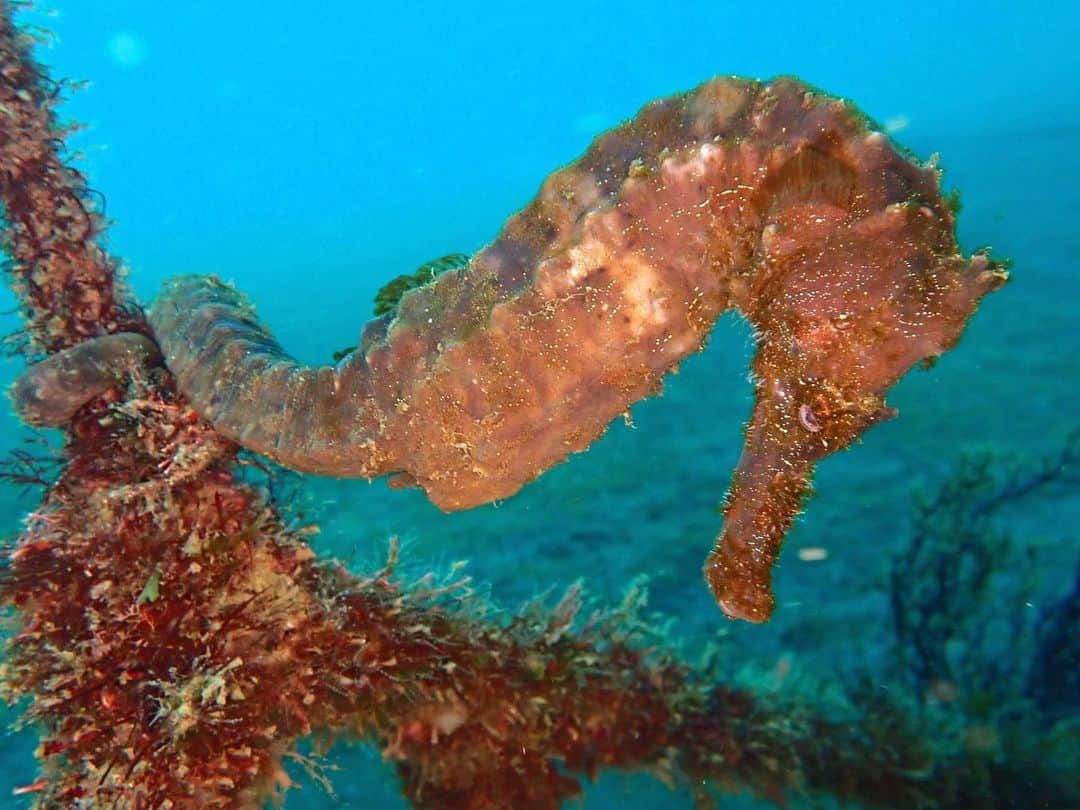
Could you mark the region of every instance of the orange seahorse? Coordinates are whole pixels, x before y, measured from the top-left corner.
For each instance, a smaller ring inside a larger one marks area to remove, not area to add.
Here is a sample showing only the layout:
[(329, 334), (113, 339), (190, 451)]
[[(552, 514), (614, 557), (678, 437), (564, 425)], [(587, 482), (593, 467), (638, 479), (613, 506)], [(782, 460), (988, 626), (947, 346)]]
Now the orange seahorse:
[[(772, 611), (771, 568), (819, 459), (848, 445), (872, 424), (895, 415), (885, 403), (886, 391), (912, 366), (952, 347), (982, 296), (1007, 280), (1003, 268), (983, 253), (962, 257), (954, 238), (954, 212), (940, 191), (937, 170), (914, 162), (852, 106), (788, 77), (767, 82), (718, 77), (688, 93), (648, 104), (635, 118), (599, 137), (579, 160), (548, 177), (535, 200), (508, 221), (496, 239), (468, 262), (403, 295), (396, 309), (366, 324), (359, 347), (333, 367), (302, 367), (284, 352), (238, 291), (212, 277), (183, 277), (169, 282), (150, 312), (150, 324), (180, 390), (217, 431), (295, 470), (345, 477), (398, 476), (398, 483), (419, 485), (444, 510), (459, 510), (507, 497), (570, 454), (585, 449), (634, 402), (660, 390), (663, 376), (703, 345), (719, 314), (734, 307), (752, 323), (758, 348), (752, 366), (756, 400), (725, 510), (723, 532), (704, 566), (720, 608), (729, 616), (762, 622)], [(16, 389), (15, 402), (50, 399), (34, 367)]]

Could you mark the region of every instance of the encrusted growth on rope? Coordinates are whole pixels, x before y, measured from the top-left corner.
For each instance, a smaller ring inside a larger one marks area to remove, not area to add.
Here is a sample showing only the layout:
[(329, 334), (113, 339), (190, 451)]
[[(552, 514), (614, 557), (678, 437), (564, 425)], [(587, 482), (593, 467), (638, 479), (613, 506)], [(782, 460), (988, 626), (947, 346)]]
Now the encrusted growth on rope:
[(55, 109), (61, 100), (64, 83), (52, 81), (28, 56), (35, 38), (13, 26), (6, 4), (0, 22), (0, 158), (0, 197), (5, 225), (2, 246), (9, 259), (8, 272), (26, 318), (27, 354), (52, 353), (94, 336), (120, 331), (145, 331), (142, 316), (118, 281), (118, 263), (98, 244), (104, 228), (97, 201), (80, 173), (63, 162), (61, 151), (70, 129), (57, 123)]

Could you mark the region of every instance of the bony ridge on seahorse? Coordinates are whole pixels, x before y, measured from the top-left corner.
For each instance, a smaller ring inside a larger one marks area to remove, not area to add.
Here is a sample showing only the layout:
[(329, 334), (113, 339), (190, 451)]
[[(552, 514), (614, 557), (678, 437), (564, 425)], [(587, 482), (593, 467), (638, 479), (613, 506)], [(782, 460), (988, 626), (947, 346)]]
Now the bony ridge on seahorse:
[(688, 93), (648, 104), (635, 118), (596, 139), (581, 159), (549, 176), (534, 201), (508, 221), (495, 241), (463, 265), (403, 294), (395, 309), (366, 325), (358, 348), (332, 367), (303, 367), (285, 353), (239, 292), (213, 277), (182, 277), (169, 282), (150, 312), (150, 325), (180, 390), (218, 432), (295, 470), (344, 477), (398, 476), (398, 481), (418, 485), (444, 510), (464, 509), (509, 496), (547, 469), (588, 446), (632, 403), (659, 390), (664, 374), (702, 346), (720, 313), (734, 307), (752, 323), (758, 348), (752, 366), (756, 400), (725, 510), (723, 531), (704, 568), (719, 605), (731, 617), (762, 622), (773, 610), (771, 567), (809, 486), (813, 465), (893, 414), (884, 394), (912, 366), (952, 347), (982, 296), (1005, 282), (1006, 272), (983, 253), (962, 257), (954, 238), (954, 212), (940, 193), (938, 171), (910, 160), (852, 106), (788, 77), (766, 82), (719, 77)]

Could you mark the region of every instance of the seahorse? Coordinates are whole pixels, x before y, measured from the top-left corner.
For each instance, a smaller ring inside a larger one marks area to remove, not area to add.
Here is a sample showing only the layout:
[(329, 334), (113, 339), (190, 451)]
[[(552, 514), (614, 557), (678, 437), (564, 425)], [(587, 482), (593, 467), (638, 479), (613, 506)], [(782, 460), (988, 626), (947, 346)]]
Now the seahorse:
[(418, 485), (443, 510), (460, 510), (508, 497), (551, 467), (587, 447), (636, 401), (660, 392), (665, 374), (703, 346), (718, 316), (732, 307), (750, 320), (757, 346), (752, 368), (755, 403), (724, 511), (723, 530), (704, 567), (720, 609), (731, 617), (763, 622), (774, 608), (770, 571), (820, 458), (846, 447), (871, 425), (896, 415), (885, 403), (885, 393), (913, 364), (930, 362), (955, 343), (981, 298), (1007, 280), (1005, 269), (983, 252), (964, 258), (956, 244), (954, 208), (941, 193), (939, 171), (912, 159), (852, 105), (789, 77), (766, 82), (719, 77), (683, 94), (649, 103), (631, 120), (597, 138), (580, 159), (550, 175), (531, 204), (509, 219), (495, 240), (468, 261), (403, 294), (396, 308), (364, 326), (359, 347), (332, 367), (304, 367), (287, 355), (241, 293), (212, 276), (185, 276), (168, 282), (149, 313), (150, 325), (180, 390), (220, 433), (290, 468), (322, 475), (371, 478), (394, 474), (397, 485)]

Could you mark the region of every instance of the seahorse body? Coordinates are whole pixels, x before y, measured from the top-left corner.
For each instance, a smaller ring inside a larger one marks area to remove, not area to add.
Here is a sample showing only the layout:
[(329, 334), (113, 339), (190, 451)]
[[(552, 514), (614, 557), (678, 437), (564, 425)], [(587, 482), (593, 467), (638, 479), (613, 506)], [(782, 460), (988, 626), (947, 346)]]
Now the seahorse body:
[(731, 617), (762, 621), (772, 612), (771, 566), (808, 487), (813, 464), (891, 414), (884, 394), (913, 364), (941, 354), (955, 342), (982, 295), (1003, 283), (1006, 275), (983, 254), (965, 260), (954, 241), (954, 214), (940, 194), (938, 172), (909, 159), (853, 107), (787, 77), (767, 83), (720, 77), (682, 95), (651, 103), (630, 121), (599, 137), (578, 161), (550, 175), (535, 198), (470, 263), (404, 295), (396, 311), (366, 324), (359, 348), (334, 367), (302, 367), (284, 352), (239, 292), (211, 277), (184, 277), (168, 283), (149, 319), (180, 389), (221, 433), (294, 469), (333, 476), (375, 477), (390, 474), (420, 486), (441, 509), (461, 510), (511, 495), (548, 468), (590, 445), (633, 402), (660, 391), (663, 375), (703, 345), (719, 314), (734, 307), (752, 322), (758, 347), (752, 369), (756, 400), (725, 511), (723, 532), (705, 566), (720, 607)]

